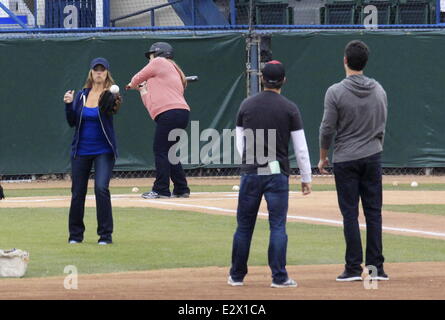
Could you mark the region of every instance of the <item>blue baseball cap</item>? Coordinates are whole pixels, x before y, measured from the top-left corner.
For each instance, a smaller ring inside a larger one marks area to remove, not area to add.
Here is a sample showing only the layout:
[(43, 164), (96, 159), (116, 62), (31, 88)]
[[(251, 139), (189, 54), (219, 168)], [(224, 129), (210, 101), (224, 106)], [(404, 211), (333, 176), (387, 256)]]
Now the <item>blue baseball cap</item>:
[(109, 70), (109, 63), (106, 59), (101, 57), (98, 57), (92, 60), (90, 65), (90, 69), (94, 69), (97, 65), (101, 65), (105, 67), (105, 69)]

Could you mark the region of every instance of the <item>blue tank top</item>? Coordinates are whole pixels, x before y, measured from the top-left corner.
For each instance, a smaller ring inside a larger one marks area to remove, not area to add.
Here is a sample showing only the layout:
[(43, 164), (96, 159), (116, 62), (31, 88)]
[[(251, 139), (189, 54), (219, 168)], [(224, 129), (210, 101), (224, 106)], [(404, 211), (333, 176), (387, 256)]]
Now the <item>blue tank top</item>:
[(107, 153), (114, 153), (104, 133), (99, 117), (99, 108), (97, 107), (94, 108), (84, 107), (82, 113), (81, 125), (80, 130), (79, 136), (78, 151), (78, 155), (95, 155)]

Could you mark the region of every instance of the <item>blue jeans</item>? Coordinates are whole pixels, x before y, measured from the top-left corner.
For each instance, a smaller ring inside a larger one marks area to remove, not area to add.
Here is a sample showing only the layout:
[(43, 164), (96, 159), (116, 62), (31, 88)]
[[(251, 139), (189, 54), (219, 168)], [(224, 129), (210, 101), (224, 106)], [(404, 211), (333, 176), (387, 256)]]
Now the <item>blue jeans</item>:
[(286, 269), (286, 255), (288, 238), (286, 232), (286, 222), (288, 207), (288, 199), (289, 191), (288, 176), (282, 174), (270, 175), (245, 174), (241, 176), (241, 182), (239, 194), (237, 213), (237, 221), (238, 225), (234, 236), (232, 254), (232, 265), (230, 271), (230, 275), (234, 281), (242, 281), (248, 271), (247, 265), (252, 237), (261, 200), (264, 194), (269, 214), (270, 235), (268, 253), (268, 262), (271, 269), (273, 282), (279, 284), (284, 282), (289, 278)]
[(156, 117), (156, 128), (153, 149), (155, 157), (156, 177), (152, 190), (161, 195), (168, 196), (172, 196), (169, 188), (171, 179), (174, 185), (173, 194), (179, 194), (190, 193), (185, 174), (181, 163), (174, 165), (171, 164), (168, 158), (169, 149), (178, 141), (169, 141), (168, 136), (171, 130), (176, 129), (183, 129), (187, 128), (189, 120), (189, 111), (184, 109), (173, 109), (162, 113)]
[(109, 183), (112, 175), (112, 171), (115, 161), (114, 155), (108, 153), (99, 155), (85, 156), (77, 156), (72, 160), (72, 194), (71, 205), (69, 213), (69, 240), (83, 241), (85, 226), (83, 221), (84, 215), (85, 198), (87, 193), (88, 180), (93, 164), (95, 171), (95, 190), (97, 217), (97, 224), (98, 222), (97, 233), (100, 236), (99, 241), (112, 242), (113, 222), (111, 200), (109, 188)]
[(334, 163), (334, 172), (339, 206), (343, 217), (344, 231), (344, 235), (346, 243), (346, 252), (345, 257), (346, 263), (345, 268), (348, 272), (355, 273), (361, 273), (362, 269), (363, 256), (361, 239), (358, 219), (359, 213), (359, 201), (361, 198), (366, 224), (366, 265), (372, 265), (376, 267), (379, 272), (383, 271), (383, 266), (384, 258), (382, 253), (383, 249), (382, 240), (382, 217), (381, 213), (382, 205), (382, 180), (381, 153), (378, 153), (365, 158), (352, 161)]

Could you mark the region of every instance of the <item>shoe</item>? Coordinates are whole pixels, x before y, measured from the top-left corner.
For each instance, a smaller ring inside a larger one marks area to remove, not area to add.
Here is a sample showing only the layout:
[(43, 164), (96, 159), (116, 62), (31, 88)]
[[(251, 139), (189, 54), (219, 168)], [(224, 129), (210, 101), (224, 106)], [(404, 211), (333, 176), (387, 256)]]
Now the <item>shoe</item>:
[(228, 277), (228, 281), (227, 283), (232, 286), (242, 286), (245, 284), (241, 281), (234, 281), (231, 276)]
[(80, 244), (81, 242), (82, 241), (71, 240), (70, 239), (69, 244)]
[(100, 241), (99, 240), (98, 245), (107, 245), (112, 244), (112, 242), (106, 241)]
[(141, 196), (145, 199), (150, 199), (167, 198), (171, 198), (168, 196), (161, 195), (154, 191), (150, 191), (150, 192), (143, 193)]
[(185, 193), (181, 194), (172, 194), (172, 198), (188, 198), (190, 197), (190, 193)]
[(289, 278), (283, 283), (279, 284), (272, 282), (271, 287), (274, 288), (282, 288), (293, 287), (297, 287), (297, 282), (294, 280), (290, 278)]
[(363, 280), (361, 276), (361, 273), (351, 273), (345, 270), (343, 273), (336, 278), (336, 281), (341, 282), (362, 281)]
[(378, 275), (376, 276), (371, 277), (371, 280), (386, 281), (390, 280), (389, 279), (389, 277), (385, 272), (381, 271), (383, 272), (378, 272)]

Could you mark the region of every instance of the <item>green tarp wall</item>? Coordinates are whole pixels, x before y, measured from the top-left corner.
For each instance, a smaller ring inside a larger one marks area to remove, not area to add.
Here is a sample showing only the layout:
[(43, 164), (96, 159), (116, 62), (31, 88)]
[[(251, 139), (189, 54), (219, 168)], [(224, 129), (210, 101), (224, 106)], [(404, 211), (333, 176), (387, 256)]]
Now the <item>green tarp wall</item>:
[[(200, 130), (215, 128), (221, 133), (223, 129), (233, 129), (237, 110), (246, 93), (245, 65), (246, 61), (245, 38), (239, 34), (197, 36), (141, 36), (73, 37), (61, 38), (0, 40), (0, 174), (37, 174), (70, 172), (69, 156), (73, 129), (69, 128), (65, 120), (63, 95), (67, 89), (80, 89), (85, 81), (91, 58), (104, 55), (110, 62), (113, 76), (121, 89), (146, 62), (144, 53), (152, 42), (165, 40), (175, 47), (175, 59), (187, 75), (199, 75), (200, 81), (189, 85), (186, 91), (186, 98), (192, 109), (190, 120), (199, 121)], [(440, 167), (445, 165), (444, 103), (445, 99), (444, 80), (445, 60), (443, 56), (445, 45), (443, 32), (431, 31), (427, 32), (308, 32), (272, 34), (272, 55), (286, 65), (288, 81), (282, 93), (298, 104), (303, 116), (313, 167), (318, 163), (318, 128), (322, 117), (324, 93), (331, 84), (342, 80), (344, 74), (342, 58), (344, 46), (352, 39), (362, 39), (371, 47), (371, 55), (366, 74), (378, 80), (387, 91), (389, 103), (387, 132), (385, 142), (384, 167)], [(152, 147), (154, 124), (141, 102), (138, 92), (129, 92), (124, 95), (124, 103), (120, 112), (114, 119), (120, 155), (115, 169), (123, 171), (154, 169)], [(215, 168), (224, 165), (210, 165)], [(208, 142), (200, 142), (201, 147)]]
[[(3, 99), (0, 103), (0, 174), (33, 174), (69, 172), (71, 143), (74, 129), (69, 127), (65, 119), (63, 96), (67, 90), (82, 88), (87, 76), (91, 59), (98, 56), (106, 57), (110, 61), (112, 75), (122, 92), (131, 77), (147, 63), (144, 54), (155, 41), (168, 41), (175, 49), (175, 60), (181, 67), (186, 75), (198, 75), (200, 79), (197, 83), (191, 83), (186, 91), (186, 98), (192, 110), (190, 120), (199, 120), (201, 129), (212, 127), (220, 130), (234, 127), (234, 115), (246, 94), (245, 65), (245, 38), (239, 34), (228, 35), (151, 37), (134, 35), (130, 37), (82, 37), (12, 40), (0, 40), (0, 95)], [(114, 119), (119, 155), (115, 170), (128, 171), (154, 169), (152, 146), (155, 126), (142, 103), (138, 91), (124, 93), (122, 109)]]
[(379, 81), (386, 90), (388, 98), (388, 120), (384, 147), (383, 164), (387, 167), (445, 167), (445, 61), (444, 57), (445, 47), (445, 32), (434, 31), (424, 32), (371, 32), (316, 32), (292, 34), (275, 34), (272, 38), (273, 58), (281, 60), (286, 65), (288, 83), (283, 89), (283, 93), (298, 104), (302, 113), (311, 154), (312, 165), (316, 166), (318, 162), (318, 130), (323, 112), (323, 104), (325, 92), (333, 83), (341, 81), (345, 75), (343, 64), (343, 54), (345, 45), (351, 40), (358, 39), (367, 43), (371, 51), (370, 59), (365, 71), (366, 75)]

